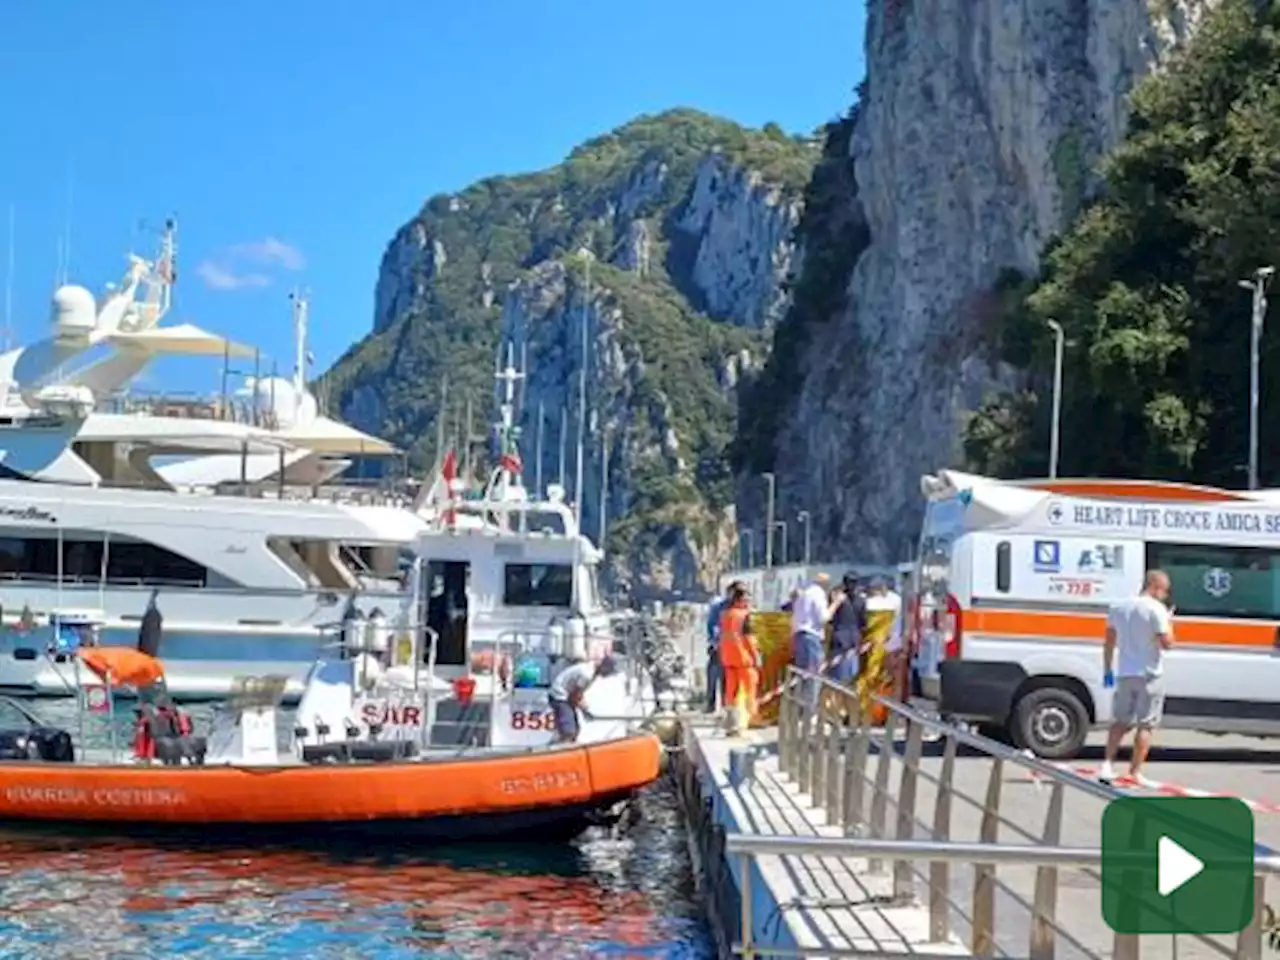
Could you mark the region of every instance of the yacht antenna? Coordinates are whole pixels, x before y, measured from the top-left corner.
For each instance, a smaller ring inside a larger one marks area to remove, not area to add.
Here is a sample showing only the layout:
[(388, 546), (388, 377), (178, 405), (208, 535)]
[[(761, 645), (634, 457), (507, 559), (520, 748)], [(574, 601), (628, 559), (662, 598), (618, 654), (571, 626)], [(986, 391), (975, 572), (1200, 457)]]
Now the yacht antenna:
[(161, 236), (160, 250), (153, 267), (143, 274), (146, 291), (140, 324), (148, 328), (154, 327), (170, 310), (172, 299), (172, 288), (176, 280), (177, 228), (175, 219), (171, 217), (165, 220)]
[(12, 326), (12, 304), (13, 282), (15, 263), (15, 206), (10, 202), (8, 213), (8, 232), (7, 265), (4, 295), (3, 351), (8, 352), (11, 346)]
[(74, 206), (74, 158), (68, 158), (67, 202), (66, 219), (62, 244), (61, 285), (68, 284), (71, 260), (73, 216)]
[(294, 386), (300, 398), (306, 387), (307, 361), (308, 310), (309, 302), (304, 292), (295, 290), (289, 294), (293, 310), (295, 350)]

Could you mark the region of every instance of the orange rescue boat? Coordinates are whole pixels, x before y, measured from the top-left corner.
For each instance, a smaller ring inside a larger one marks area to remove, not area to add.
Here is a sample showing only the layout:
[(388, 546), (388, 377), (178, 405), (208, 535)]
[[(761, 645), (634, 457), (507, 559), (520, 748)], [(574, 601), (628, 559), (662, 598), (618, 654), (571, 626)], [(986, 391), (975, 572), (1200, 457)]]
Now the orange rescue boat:
[[(386, 760), (309, 763), (292, 756), (277, 756), (277, 762), (204, 764), (204, 738), (196, 749), (179, 751), (180, 759), (157, 765), (135, 745), (133, 757), (107, 762), (88, 761), (71, 750), (67, 732), (43, 727), (32, 713), (10, 701), (29, 722), (29, 730), (0, 732), (7, 758), (0, 760), (0, 821), (91, 824), (131, 833), (178, 832), (223, 833), (239, 838), (261, 829), (279, 838), (283, 826), (302, 838), (324, 833), (372, 835), (395, 839), (460, 839), (518, 834), (534, 840), (575, 834), (660, 775), (662, 743), (651, 734), (637, 734), (607, 741), (518, 750), (481, 749), (414, 755), (415, 751), (393, 751)], [(99, 648), (80, 651), (80, 661), (110, 685), (154, 683), (163, 676), (158, 661), (130, 649)], [(189, 728), (175, 738), (189, 738)]]
[(311, 829), (450, 839), (517, 833), (539, 836), (551, 828), (573, 833), (590, 823), (594, 814), (623, 800), (658, 777), (662, 744), (648, 734), (609, 742), (515, 754), (336, 765), (224, 766), (147, 766), (29, 761), (0, 762), (0, 821), (68, 821), (148, 828), (201, 827), (242, 833), (254, 827), (302, 826)]

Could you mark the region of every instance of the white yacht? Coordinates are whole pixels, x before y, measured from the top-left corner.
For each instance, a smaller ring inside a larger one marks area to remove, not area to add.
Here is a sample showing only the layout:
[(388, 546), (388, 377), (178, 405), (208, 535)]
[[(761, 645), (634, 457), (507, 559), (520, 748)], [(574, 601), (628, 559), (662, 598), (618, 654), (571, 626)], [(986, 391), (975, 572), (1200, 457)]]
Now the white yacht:
[(512, 424), (514, 381), (510, 349), (499, 377), (505, 455), (484, 492), (470, 499), (457, 481), (451, 455), (432, 485), (414, 495), (356, 487), (342, 481), (351, 457), (398, 453), (389, 444), (321, 415), (304, 384), (306, 301), (293, 303), (298, 359), (293, 379), (255, 378), (246, 390), (205, 401), (140, 398), (128, 391), (133, 378), (159, 355), (253, 356), (256, 352), (188, 324), (162, 327), (174, 279), (175, 243), (170, 223), (155, 262), (132, 256), (124, 282), (100, 301), (81, 287), (56, 291), (50, 336), (0, 358), (0, 692), (31, 696), (73, 696), (86, 681), (58, 651), (60, 634), (78, 630), (105, 644), (155, 644), (155, 610), (163, 621), (158, 648), (170, 691), (177, 699), (221, 699), (246, 675), (285, 677), (287, 700), (299, 697), (308, 671), (344, 623), (344, 634), (372, 629), (408, 603), (419, 643), (440, 678), (471, 676), (504, 651), (534, 647), (559, 657), (601, 656), (614, 649), (610, 621), (596, 584), (600, 553), (578, 530), (576, 516), (557, 489), (539, 501), (522, 487)]
[[(352, 488), (339, 482), (353, 455), (394, 455), (391, 445), (320, 415), (298, 369), (293, 381), (257, 379), (244, 394), (204, 401), (151, 399), (141, 403), (127, 391), (131, 380), (159, 355), (252, 356), (256, 352), (188, 324), (160, 326), (170, 304), (175, 258), (174, 231), (169, 223), (156, 261), (132, 257), (124, 282), (100, 300), (81, 287), (64, 286), (55, 293), (50, 336), (0, 357), (0, 691), (27, 695), (70, 696), (78, 683), (49, 650), (58, 624), (93, 624), (105, 643), (135, 642), (144, 613), (154, 606), (163, 617), (163, 657), (174, 695), (187, 699), (223, 696), (244, 669), (286, 675), (294, 697), (345, 597), (359, 591), (364, 607), (397, 607), (412, 544), (428, 523), (402, 496)], [(295, 302), (295, 321), (305, 324), (305, 302)]]

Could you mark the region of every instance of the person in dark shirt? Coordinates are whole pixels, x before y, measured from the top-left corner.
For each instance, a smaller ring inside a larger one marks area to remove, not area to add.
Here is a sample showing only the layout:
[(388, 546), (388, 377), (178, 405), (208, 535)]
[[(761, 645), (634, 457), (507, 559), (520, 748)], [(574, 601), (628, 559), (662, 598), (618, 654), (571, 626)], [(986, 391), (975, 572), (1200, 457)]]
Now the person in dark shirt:
[(843, 684), (852, 684), (858, 675), (860, 647), (867, 620), (866, 593), (853, 574), (846, 574), (843, 579), (844, 595), (832, 618), (832, 652), (833, 662), (830, 669), (831, 678)]

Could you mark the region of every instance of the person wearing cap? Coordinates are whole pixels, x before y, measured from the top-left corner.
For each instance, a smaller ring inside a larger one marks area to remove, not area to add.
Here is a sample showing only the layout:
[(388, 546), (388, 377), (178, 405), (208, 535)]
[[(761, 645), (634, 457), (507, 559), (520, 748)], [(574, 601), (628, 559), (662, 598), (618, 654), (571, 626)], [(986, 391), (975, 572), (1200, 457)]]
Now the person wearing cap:
[(585, 693), (596, 679), (613, 675), (616, 671), (616, 663), (612, 657), (607, 656), (597, 663), (586, 661), (572, 664), (561, 671), (554, 679), (548, 692), (549, 703), (554, 717), (556, 732), (556, 743), (575, 743), (580, 733), (579, 710), (587, 720), (592, 716), (582, 705)]
[(732, 735), (740, 735), (746, 732), (750, 722), (757, 712), (757, 694), (762, 658), (755, 638), (747, 590), (742, 584), (738, 584), (729, 592), (727, 608), (722, 616), (720, 634), (720, 660), (724, 676), (724, 702), (729, 712), (729, 730)]
[(832, 615), (832, 661), (830, 671), (831, 679), (848, 686), (856, 679), (859, 667), (859, 653), (866, 626), (867, 614), (866, 594), (852, 572), (844, 576), (842, 583), (843, 589)]

